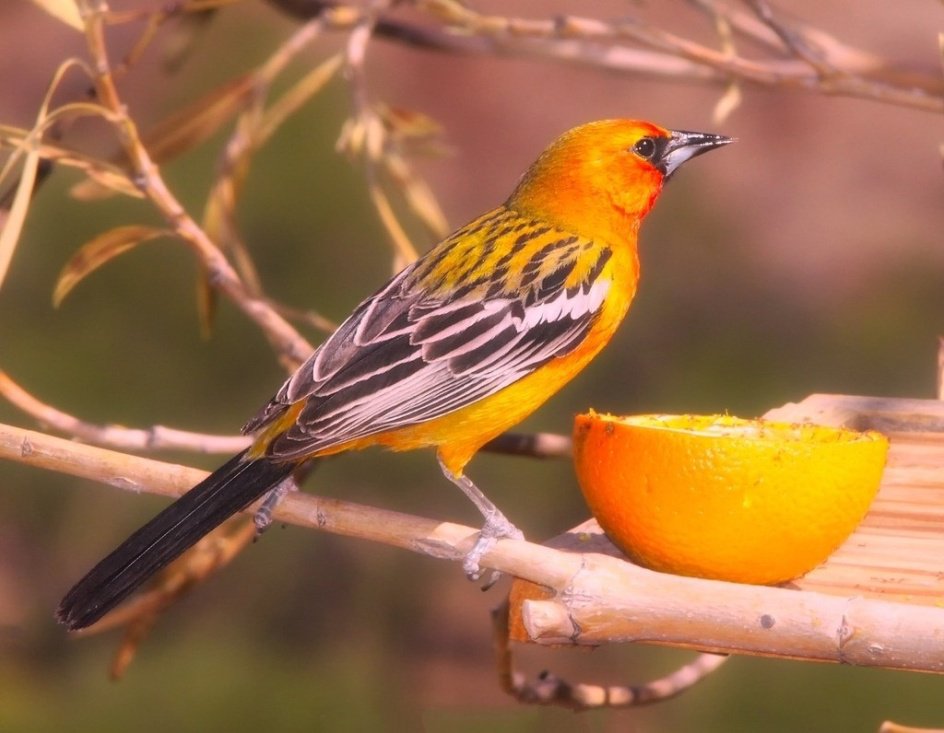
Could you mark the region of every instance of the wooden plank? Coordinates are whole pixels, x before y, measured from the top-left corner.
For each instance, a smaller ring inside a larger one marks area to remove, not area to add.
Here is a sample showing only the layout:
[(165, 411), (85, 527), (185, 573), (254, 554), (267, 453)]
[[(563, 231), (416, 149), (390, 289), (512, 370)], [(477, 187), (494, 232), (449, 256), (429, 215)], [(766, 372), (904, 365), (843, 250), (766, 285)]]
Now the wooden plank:
[[(790, 422), (807, 422), (879, 430), (890, 438), (889, 459), (879, 491), (863, 523), (825, 563), (783, 588), (797, 591), (797, 602), (808, 596), (811, 604), (829, 596), (842, 596), (846, 603), (877, 602), (875, 621), (892, 619), (898, 631), (888, 637), (922, 639), (923, 648), (934, 658), (922, 662), (914, 658), (918, 651), (911, 649), (900, 659), (843, 658), (845, 662), (943, 672), (944, 646), (939, 628), (944, 608), (944, 403), (938, 401), (828, 395), (814, 395), (803, 401), (770, 411), (765, 417)], [(574, 605), (567, 596), (517, 580), (512, 588), (510, 619), (513, 639), (526, 642), (540, 626), (533, 611), (562, 601), (573, 617)], [(546, 543), (552, 547), (582, 554), (599, 553), (627, 560), (609, 541), (593, 519)], [(744, 645), (742, 653), (825, 661), (823, 654), (805, 653), (801, 647), (771, 649), (766, 652)], [(724, 645), (707, 643), (711, 634), (702, 629), (699, 639), (675, 638), (651, 638), (655, 643), (706, 649), (725, 649)], [(618, 634), (608, 636), (586, 621), (580, 628), (584, 640), (595, 637), (617, 639)], [(707, 595), (701, 592), (699, 606), (693, 606), (689, 615), (700, 616)], [(707, 587), (731, 588), (716, 581), (699, 581)], [(793, 596), (779, 596), (781, 604)]]
[[(851, 592), (863, 595), (914, 604), (944, 605), (944, 433), (923, 433), (895, 432), (890, 434), (889, 460), (878, 494), (869, 512), (858, 529), (825, 563), (790, 585), (795, 588), (847, 595)], [(862, 424), (862, 416), (857, 416), (856, 421)]]

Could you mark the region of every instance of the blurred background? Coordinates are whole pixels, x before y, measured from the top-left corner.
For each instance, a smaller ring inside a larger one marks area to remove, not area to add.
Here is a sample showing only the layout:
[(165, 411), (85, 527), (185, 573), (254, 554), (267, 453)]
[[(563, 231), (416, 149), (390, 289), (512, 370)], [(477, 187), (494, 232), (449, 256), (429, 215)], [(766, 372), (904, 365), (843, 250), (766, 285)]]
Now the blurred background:
[[(633, 115), (674, 127), (736, 135), (739, 143), (689, 166), (671, 183), (642, 232), (643, 282), (629, 318), (607, 351), (521, 429), (568, 433), (573, 415), (592, 407), (617, 413), (726, 411), (748, 417), (815, 392), (934, 397), (938, 336), (944, 329), (940, 115), (871, 102), (772, 88), (744, 87), (742, 104), (720, 125), (711, 119), (722, 88), (623, 75), (533, 59), (437, 54), (378, 39), (368, 49), (368, 89), (373, 99), (430, 116), (442, 125), (448, 154), (414, 159), (455, 227), (504, 200), (527, 165), (560, 131), (592, 119)], [(230, 567), (166, 614), (121, 683), (106, 677), (117, 634), (72, 641), (51, 617), (60, 596), (83, 572), (165, 502), (5, 462), (0, 465), (0, 731), (304, 730), (874, 731), (885, 718), (912, 725), (943, 726), (942, 681), (931, 676), (757, 659), (736, 659), (682, 697), (649, 708), (582, 713), (522, 707), (500, 692), (494, 670), (488, 615), (504, 588), (482, 594), (452, 565), (386, 547), (294, 528), (273, 528)], [(162, 239), (118, 258), (82, 282), (58, 310), (51, 305), (51, 291), (66, 258), (97, 234), (122, 223), (161, 223), (148, 204), (121, 198), (83, 204), (67, 195), (80, 174), (60, 169), (39, 189), (0, 299), (0, 367), (38, 398), (91, 422), (233, 433), (278, 387), (284, 375), (260, 332), (223, 299), (212, 338), (201, 338), (195, 304), (196, 263), (182, 245)], [(239, 210), (239, 221), (268, 293), (338, 321), (390, 275), (390, 247), (365, 189), (363, 171), (333, 149), (352, 100), (339, 77), (258, 153)], [(264, 3), (244, 1), (217, 13), (174, 74), (161, 65), (161, 38), (120, 85), (134, 117), (144, 126), (267, 58), (298, 23)], [(474, 509), (441, 476), (432, 455), (368, 452), (327, 462), (307, 485), (312, 491), (431, 517), (475, 523)], [(784, 0), (778, 10), (915, 72), (939, 70), (940, 3), (929, 0), (844, 4)], [(56, 65), (85, 51), (82, 36), (26, 2), (0, 4), (0, 123), (30, 127)], [(588, 516), (573, 477), (565, 464), (481, 454), (470, 466), (471, 475), (533, 541), (555, 536)], [(688, 653), (638, 645), (592, 651), (521, 649), (521, 663), (531, 675), (547, 668), (570, 680), (620, 685), (655, 678), (693, 657)], [(538, 18), (566, 11), (601, 18), (640, 15), (678, 34), (712, 40), (712, 24), (684, 3), (579, 2), (475, 3), (479, 9)], [(167, 181), (192, 212), (200, 214), (225, 132), (164, 169)], [(76, 126), (73, 143), (102, 154), (116, 147), (103, 125)], [(342, 37), (328, 34), (303, 55), (298, 74), (341, 46)], [(157, 457), (211, 469), (220, 458), (164, 452)], [(0, 401), (0, 421), (35, 428), (32, 420)], [(123, 27), (108, 37), (118, 59), (135, 35)], [(80, 99), (88, 83), (73, 75), (59, 96)], [(413, 226), (418, 247), (433, 242)]]

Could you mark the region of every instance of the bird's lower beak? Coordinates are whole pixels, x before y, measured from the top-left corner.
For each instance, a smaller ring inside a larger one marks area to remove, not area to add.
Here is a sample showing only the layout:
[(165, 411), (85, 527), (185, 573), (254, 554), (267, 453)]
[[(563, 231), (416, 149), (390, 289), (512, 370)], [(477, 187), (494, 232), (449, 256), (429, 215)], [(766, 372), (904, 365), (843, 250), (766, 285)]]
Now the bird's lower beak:
[(704, 133), (683, 131), (671, 131), (671, 135), (663, 153), (660, 167), (667, 179), (686, 161), (718, 147), (723, 146), (735, 141), (735, 139), (720, 135)]

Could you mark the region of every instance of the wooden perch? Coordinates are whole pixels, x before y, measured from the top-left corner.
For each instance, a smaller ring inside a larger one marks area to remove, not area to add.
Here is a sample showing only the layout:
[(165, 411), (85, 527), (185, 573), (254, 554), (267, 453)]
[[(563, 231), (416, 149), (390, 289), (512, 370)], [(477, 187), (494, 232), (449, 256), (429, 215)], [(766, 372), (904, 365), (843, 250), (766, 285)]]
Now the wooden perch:
[(676, 577), (646, 570), (625, 560), (592, 519), (547, 544), (582, 557), (580, 572), (563, 585), (515, 582), (511, 592), (511, 638), (546, 644), (599, 644), (617, 641), (643, 641), (699, 649), (944, 673), (944, 404), (937, 401), (815, 395), (802, 402), (771, 411), (766, 417), (794, 422), (809, 421), (883, 430), (892, 439), (889, 460), (878, 496), (861, 526), (827, 562), (787, 587), (759, 587)]
[[(583, 525), (555, 544), (567, 546), (565, 550), (519, 541), (502, 540), (484, 557), (484, 564), (532, 583), (514, 588), (512, 625), (516, 638), (527, 638), (543, 643), (596, 645), (621, 641), (644, 641), (725, 653), (741, 653), (944, 673), (944, 551), (940, 530), (944, 503), (944, 440), (939, 434), (893, 432), (890, 465), (875, 505), (860, 529), (825, 565), (789, 587), (759, 587), (654, 573), (614, 556), (615, 550), (591, 524)], [(279, 521), (382, 542), (444, 559), (459, 560), (470, 547), (477, 531), (473, 528), (295, 492), (285, 497), (273, 516)], [(177, 496), (205, 475), (200, 471), (96, 448), (15, 427), (0, 425), (0, 457), (106, 482), (125, 489)], [(924, 429), (944, 412), (938, 402), (902, 401)], [(871, 401), (882, 420), (894, 412), (895, 401)], [(813, 398), (793, 410), (798, 415), (818, 399), (844, 404), (857, 398)]]

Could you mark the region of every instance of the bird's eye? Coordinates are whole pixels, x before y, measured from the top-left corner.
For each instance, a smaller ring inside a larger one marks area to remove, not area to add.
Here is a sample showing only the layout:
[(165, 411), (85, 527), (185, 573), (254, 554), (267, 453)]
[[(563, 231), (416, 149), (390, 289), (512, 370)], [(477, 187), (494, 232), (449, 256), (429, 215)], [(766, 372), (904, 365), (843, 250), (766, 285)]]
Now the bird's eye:
[(655, 155), (657, 146), (652, 138), (648, 137), (641, 138), (633, 147), (632, 151), (643, 159), (650, 160)]

